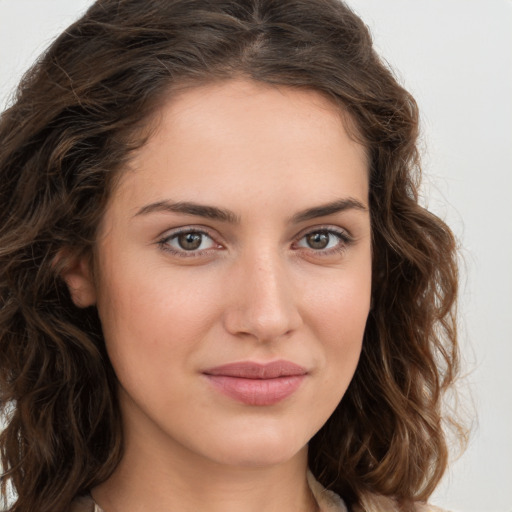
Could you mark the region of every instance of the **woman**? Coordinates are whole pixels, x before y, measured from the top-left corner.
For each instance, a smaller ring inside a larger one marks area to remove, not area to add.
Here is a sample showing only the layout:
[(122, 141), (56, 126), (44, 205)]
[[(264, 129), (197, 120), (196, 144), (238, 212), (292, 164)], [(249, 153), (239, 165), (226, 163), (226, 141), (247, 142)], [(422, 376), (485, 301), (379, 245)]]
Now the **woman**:
[(23, 79), (14, 104), (3, 113), (0, 125), (1, 150), (0, 289), (1, 402), (8, 422), (1, 436), (4, 497), (10, 484), (18, 494), (10, 512), (163, 510), (398, 511), (432, 510), (424, 502), (438, 483), (447, 465), (447, 446), (441, 426), (441, 397), (457, 375), (457, 344), (454, 314), (457, 280), (454, 236), (442, 221), (418, 205), (417, 107), (374, 53), (366, 26), (343, 4), (335, 0), (171, 0), (101, 0), (59, 37)]

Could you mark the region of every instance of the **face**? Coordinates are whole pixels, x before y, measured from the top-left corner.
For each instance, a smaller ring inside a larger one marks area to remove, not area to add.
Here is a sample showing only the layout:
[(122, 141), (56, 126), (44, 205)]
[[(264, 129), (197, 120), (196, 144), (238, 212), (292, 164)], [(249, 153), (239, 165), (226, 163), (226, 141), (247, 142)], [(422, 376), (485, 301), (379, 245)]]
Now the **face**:
[(102, 323), (107, 349), (119, 381), (121, 406), (127, 440), (145, 439), (178, 454), (230, 465), (260, 465), (280, 463), (304, 452), (308, 441), (330, 416), (344, 394), (356, 368), (370, 303), (371, 255), (367, 162), (364, 149), (347, 135), (341, 115), (327, 99), (315, 92), (236, 81), (193, 88), (169, 99), (158, 115), (157, 128), (146, 145), (136, 153), (113, 193), (102, 223), (95, 256), (94, 282), (89, 287), (72, 286), (76, 303), (96, 303)]

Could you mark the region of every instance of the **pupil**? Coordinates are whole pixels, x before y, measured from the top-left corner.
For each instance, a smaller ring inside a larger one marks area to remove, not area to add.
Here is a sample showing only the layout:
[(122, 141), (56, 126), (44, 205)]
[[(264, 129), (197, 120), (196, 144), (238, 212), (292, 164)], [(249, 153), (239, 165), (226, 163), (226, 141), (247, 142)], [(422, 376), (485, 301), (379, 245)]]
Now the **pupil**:
[(323, 249), (328, 246), (329, 240), (329, 234), (325, 232), (318, 232), (307, 235), (307, 242), (310, 247), (316, 249)]
[(181, 248), (185, 250), (192, 250), (197, 249), (201, 245), (202, 239), (202, 235), (198, 233), (187, 233), (178, 236), (178, 242)]

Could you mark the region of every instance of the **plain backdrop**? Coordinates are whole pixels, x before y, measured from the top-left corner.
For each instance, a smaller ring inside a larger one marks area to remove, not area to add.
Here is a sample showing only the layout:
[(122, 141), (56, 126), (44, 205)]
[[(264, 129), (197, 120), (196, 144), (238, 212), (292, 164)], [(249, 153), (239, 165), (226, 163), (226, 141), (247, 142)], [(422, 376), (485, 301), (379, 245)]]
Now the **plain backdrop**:
[[(471, 390), (472, 401), (466, 398), (463, 404), (469, 415), (473, 406), (477, 413), (468, 450), (453, 466), (432, 498), (433, 503), (459, 512), (512, 512), (512, 506), (512, 213), (512, 0), (353, 0), (348, 2), (370, 27), (379, 51), (395, 70), (401, 82), (415, 95), (422, 113), (425, 182), (422, 201), (448, 222), (461, 242), (463, 260), (461, 300), (461, 338), (466, 376), (462, 390)], [(8, 104), (10, 94), (24, 71), (55, 36), (79, 16), (91, 2), (87, 0), (0, 0), (0, 110)]]

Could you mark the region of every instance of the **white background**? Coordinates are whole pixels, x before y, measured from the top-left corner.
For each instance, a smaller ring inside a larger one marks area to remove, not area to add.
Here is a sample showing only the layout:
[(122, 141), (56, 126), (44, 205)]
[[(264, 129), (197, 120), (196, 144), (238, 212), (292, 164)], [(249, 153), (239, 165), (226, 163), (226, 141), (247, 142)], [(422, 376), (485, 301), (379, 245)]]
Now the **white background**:
[[(453, 466), (432, 499), (433, 503), (461, 512), (512, 512), (512, 303), (512, 0), (351, 0), (350, 4), (371, 28), (378, 49), (395, 69), (400, 79), (418, 100), (422, 114), (425, 177), (424, 200), (433, 210), (449, 222), (462, 244), (464, 263), (461, 296), (461, 336), (467, 376), (463, 389), (471, 389), (477, 416), (468, 450)], [(0, 0), (0, 110), (7, 104), (9, 96), (23, 72), (53, 38), (77, 17), (91, 2), (87, 0)]]

